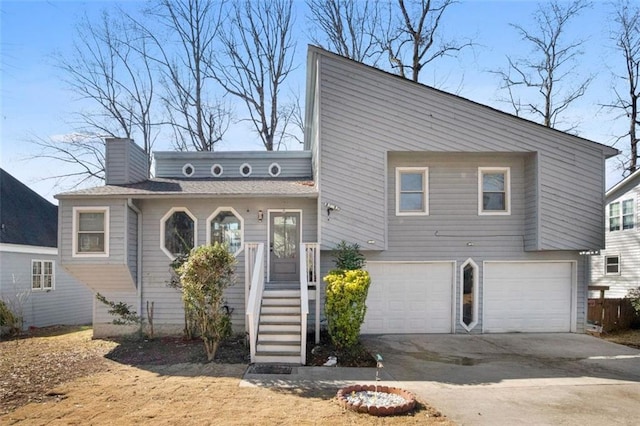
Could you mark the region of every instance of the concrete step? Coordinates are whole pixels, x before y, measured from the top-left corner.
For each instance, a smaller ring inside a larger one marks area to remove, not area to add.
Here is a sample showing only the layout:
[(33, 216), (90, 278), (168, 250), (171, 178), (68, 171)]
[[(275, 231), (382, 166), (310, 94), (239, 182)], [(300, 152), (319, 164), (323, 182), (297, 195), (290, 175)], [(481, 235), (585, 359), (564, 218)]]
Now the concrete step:
[(273, 363), (292, 364), (296, 364), (301, 365), (301, 360), (300, 353), (284, 352), (271, 352), (267, 353), (261, 352), (257, 352), (255, 356), (254, 362), (259, 363)]
[(301, 337), (299, 333), (282, 331), (266, 331), (261, 328), (258, 334), (258, 344), (264, 341), (279, 342), (296, 342), (299, 344), (301, 340)]
[(295, 353), (299, 354), (301, 349), (301, 345), (300, 341), (296, 342), (265, 341), (258, 341), (256, 348), (256, 352), (273, 353), (283, 352), (288, 353)]
[(266, 305), (268, 306), (263, 305), (261, 308), (261, 316), (267, 314), (293, 314), (300, 315), (301, 311), (300, 305), (290, 306), (292, 305)]

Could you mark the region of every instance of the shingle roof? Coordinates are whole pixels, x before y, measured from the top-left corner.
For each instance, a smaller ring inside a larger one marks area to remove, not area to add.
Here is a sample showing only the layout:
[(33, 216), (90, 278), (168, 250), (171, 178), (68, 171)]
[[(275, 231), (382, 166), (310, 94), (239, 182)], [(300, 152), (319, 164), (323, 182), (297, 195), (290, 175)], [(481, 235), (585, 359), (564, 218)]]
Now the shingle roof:
[(57, 247), (57, 206), (49, 202), (5, 171), (0, 169), (0, 243), (27, 245), (45, 247)]
[(139, 198), (178, 197), (182, 196), (189, 197), (243, 197), (247, 196), (256, 197), (300, 197), (313, 198), (317, 197), (317, 190), (313, 181), (274, 179), (267, 180), (249, 179), (225, 180), (203, 179), (172, 179), (156, 178), (144, 182), (124, 185), (107, 185), (58, 194), (55, 198), (98, 197), (132, 197)]

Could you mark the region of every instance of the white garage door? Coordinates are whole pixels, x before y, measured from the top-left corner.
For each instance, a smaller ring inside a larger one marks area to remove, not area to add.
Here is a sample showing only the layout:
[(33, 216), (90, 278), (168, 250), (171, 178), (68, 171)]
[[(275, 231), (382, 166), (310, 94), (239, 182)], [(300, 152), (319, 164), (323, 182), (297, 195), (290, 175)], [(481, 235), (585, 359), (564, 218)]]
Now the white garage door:
[(483, 332), (571, 332), (571, 323), (573, 292), (573, 264), (569, 262), (486, 262), (484, 268), (483, 291), (484, 298), (483, 309)]
[(452, 298), (453, 262), (411, 263), (369, 262), (366, 267), (372, 277), (367, 300), (367, 312), (360, 332), (367, 334), (398, 333), (450, 333), (452, 326)]

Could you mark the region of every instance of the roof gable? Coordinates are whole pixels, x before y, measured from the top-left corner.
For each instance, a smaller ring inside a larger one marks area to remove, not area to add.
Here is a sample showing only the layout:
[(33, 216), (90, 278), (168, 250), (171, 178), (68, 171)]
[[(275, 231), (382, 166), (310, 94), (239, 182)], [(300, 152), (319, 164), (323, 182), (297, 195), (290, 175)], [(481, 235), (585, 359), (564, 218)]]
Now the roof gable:
[(639, 169), (619, 182), (607, 191), (605, 195), (605, 203), (607, 204), (622, 196), (637, 187), (640, 183), (640, 169)]
[(48, 247), (57, 247), (57, 206), (49, 202), (5, 171), (0, 169), (0, 243)]

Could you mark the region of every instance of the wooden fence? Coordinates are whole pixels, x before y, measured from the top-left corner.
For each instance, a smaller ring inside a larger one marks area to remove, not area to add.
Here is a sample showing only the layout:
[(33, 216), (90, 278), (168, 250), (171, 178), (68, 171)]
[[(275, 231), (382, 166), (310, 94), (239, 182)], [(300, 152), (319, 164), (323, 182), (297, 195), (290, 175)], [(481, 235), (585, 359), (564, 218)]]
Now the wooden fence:
[(636, 319), (636, 314), (631, 304), (629, 299), (610, 299), (590, 298), (588, 301), (588, 321), (602, 327), (602, 332), (608, 332), (629, 329), (631, 325)]

